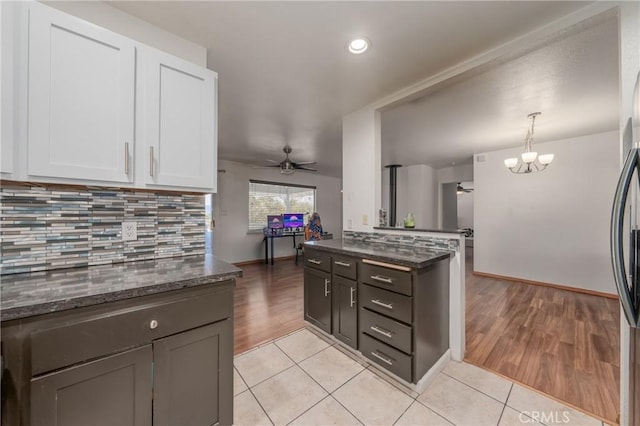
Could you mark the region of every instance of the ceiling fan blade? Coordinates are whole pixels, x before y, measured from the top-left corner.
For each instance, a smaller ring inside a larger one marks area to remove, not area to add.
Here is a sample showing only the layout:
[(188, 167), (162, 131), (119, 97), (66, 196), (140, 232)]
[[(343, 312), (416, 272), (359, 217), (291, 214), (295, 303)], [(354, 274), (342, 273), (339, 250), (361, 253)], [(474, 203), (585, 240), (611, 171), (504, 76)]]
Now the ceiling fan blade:
[(267, 168), (271, 168), (278, 167), (279, 169), (280, 165), (279, 164), (275, 164), (273, 165), (266, 165), (260, 166), (256, 165), (252, 166), (252, 168), (257, 169)]
[(273, 163), (280, 164), (280, 163), (281, 162), (277, 161), (270, 159), (265, 159), (265, 161)]
[(311, 168), (307, 167), (304, 167), (296, 166), (295, 169), (298, 170), (312, 171), (315, 172), (318, 170), (316, 169)]
[(295, 162), (296, 166), (309, 165), (317, 164), (316, 163), (316, 161), (307, 161), (305, 162)]

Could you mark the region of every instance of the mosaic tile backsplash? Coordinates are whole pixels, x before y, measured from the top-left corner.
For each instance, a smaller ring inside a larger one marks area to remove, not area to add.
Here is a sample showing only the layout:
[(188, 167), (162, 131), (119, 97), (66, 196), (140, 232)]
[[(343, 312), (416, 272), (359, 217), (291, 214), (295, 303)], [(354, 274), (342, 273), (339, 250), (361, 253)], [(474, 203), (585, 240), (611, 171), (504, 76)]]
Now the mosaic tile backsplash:
[(390, 244), (388, 245), (411, 247), (422, 247), (438, 249), (459, 251), (460, 247), (460, 239), (440, 238), (430, 236), (414, 235), (406, 235), (390, 234), (379, 232), (363, 232), (349, 231), (345, 230), (343, 233), (343, 239), (348, 240), (352, 240), (362, 242)]
[[(200, 195), (172, 195), (157, 193), (93, 189), (64, 189), (36, 187), (8, 186), (4, 185), (0, 190), (0, 275), (8, 274), (171, 257), (205, 253), (205, 224), (204, 197)], [(137, 221), (137, 241), (122, 241), (121, 226), (123, 221)]]

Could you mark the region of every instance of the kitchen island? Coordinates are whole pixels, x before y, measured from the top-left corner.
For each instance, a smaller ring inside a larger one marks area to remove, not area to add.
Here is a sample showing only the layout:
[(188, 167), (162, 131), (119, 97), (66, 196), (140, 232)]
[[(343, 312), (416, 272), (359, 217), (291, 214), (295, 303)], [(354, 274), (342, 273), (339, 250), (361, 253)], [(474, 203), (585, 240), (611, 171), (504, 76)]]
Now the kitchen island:
[(423, 247), (404, 247), (387, 244), (346, 240), (331, 240), (305, 243), (305, 320), (355, 350), (370, 361), (383, 368), (415, 389), (419, 389), (450, 359), (449, 322), (449, 260), (453, 255), (452, 251)]
[(242, 275), (240, 270), (211, 256), (182, 257), (4, 276), (2, 280), (0, 312), (2, 321), (2, 423), (7, 425), (106, 424), (231, 424), (233, 420), (233, 293), (235, 278)]

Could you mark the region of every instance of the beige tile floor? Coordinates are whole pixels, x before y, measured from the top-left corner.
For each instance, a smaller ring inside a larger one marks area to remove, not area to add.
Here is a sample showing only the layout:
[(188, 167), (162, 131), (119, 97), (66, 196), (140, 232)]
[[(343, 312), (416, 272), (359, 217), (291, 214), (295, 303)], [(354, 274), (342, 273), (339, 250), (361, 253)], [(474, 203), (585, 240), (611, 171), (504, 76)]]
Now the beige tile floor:
[(486, 371), (466, 363), (450, 362), (422, 394), (418, 395), (387, 376), (375, 366), (358, 358), (331, 340), (308, 329), (303, 329), (234, 357), (234, 416), (236, 425), (466, 425), (474, 426), (558, 425), (602, 426), (602, 422)]

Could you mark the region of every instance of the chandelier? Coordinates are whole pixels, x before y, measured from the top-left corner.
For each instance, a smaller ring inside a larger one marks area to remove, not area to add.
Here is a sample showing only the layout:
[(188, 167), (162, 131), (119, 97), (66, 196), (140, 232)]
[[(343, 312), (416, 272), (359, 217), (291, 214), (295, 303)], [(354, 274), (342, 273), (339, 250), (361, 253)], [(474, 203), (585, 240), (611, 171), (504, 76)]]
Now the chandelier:
[(525, 149), (520, 158), (509, 158), (504, 160), (504, 164), (512, 173), (523, 174), (544, 170), (554, 160), (554, 154), (544, 154), (538, 156), (537, 152), (532, 151), (532, 145), (534, 133), (535, 118), (542, 114), (539, 112), (535, 112), (528, 115), (528, 118), (532, 121), (525, 138)]

